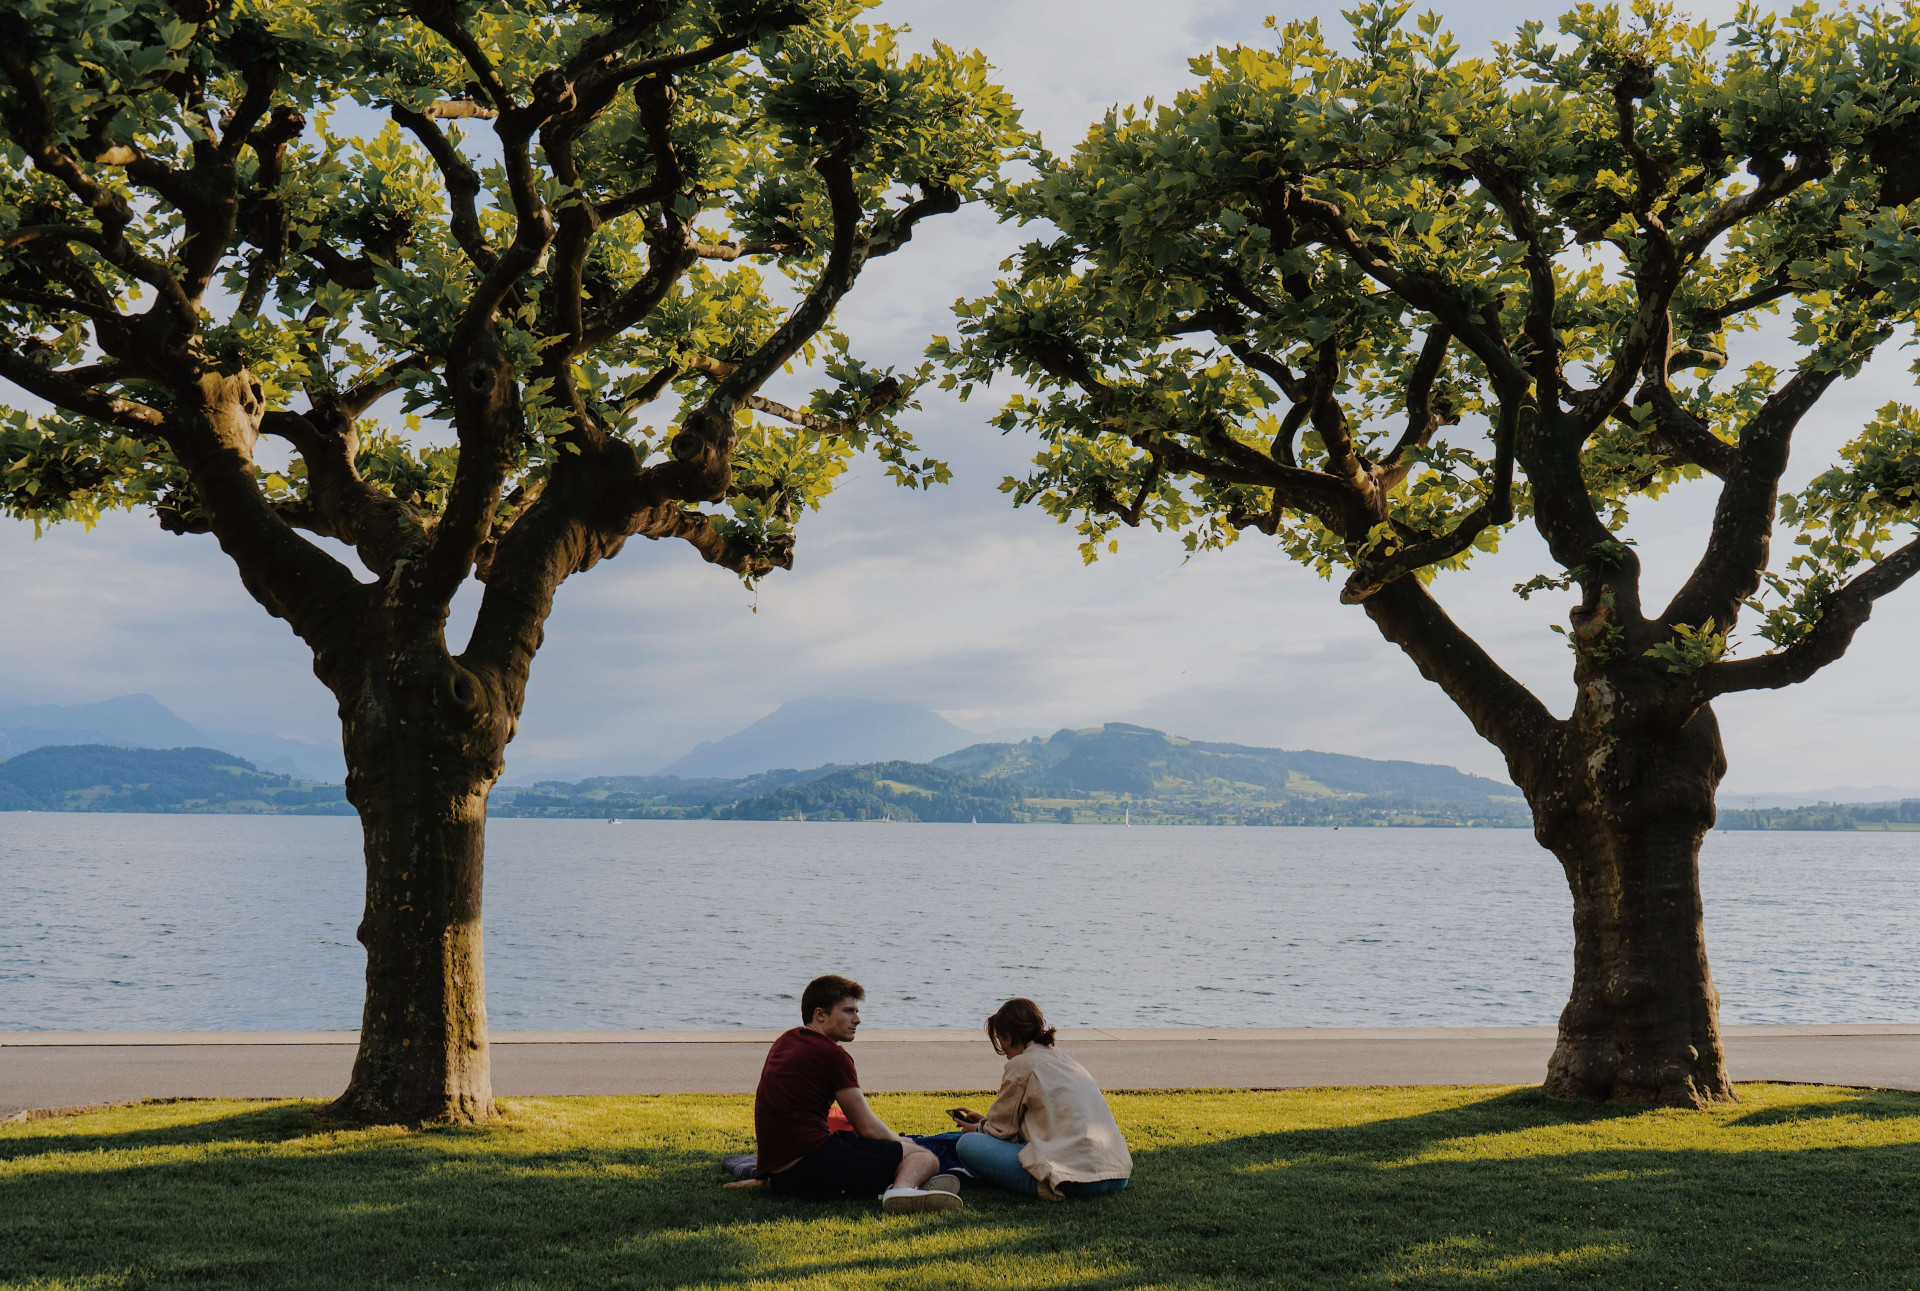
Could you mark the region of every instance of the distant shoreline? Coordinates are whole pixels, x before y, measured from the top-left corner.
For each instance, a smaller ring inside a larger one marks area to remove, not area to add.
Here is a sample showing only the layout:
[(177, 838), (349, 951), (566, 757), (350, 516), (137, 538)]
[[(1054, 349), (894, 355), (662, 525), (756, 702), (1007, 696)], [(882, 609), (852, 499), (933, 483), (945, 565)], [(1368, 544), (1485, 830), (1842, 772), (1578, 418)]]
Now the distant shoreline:
[[(491, 787), (486, 814), (493, 819), (688, 820), (1232, 827), (1530, 829), (1534, 822), (1519, 789), (1442, 766), (1185, 741), (1152, 729), (1114, 724), (1020, 744), (981, 744), (927, 763), (904, 761), (773, 769), (745, 777), (614, 776)], [(231, 753), (209, 748), (146, 749), (86, 744), (42, 746), (0, 761), (0, 813), (355, 816), (342, 784), (299, 780), (264, 770)], [(1901, 832), (1920, 829), (1920, 799), (1760, 808), (1753, 797), (1726, 794), (1715, 827), (1724, 832)]]
[[(1208, 821), (1142, 816), (1127, 824), (1119, 820), (1089, 819), (1066, 822), (1048, 819), (979, 822), (818, 819), (739, 820), (703, 815), (658, 815), (542, 814), (489, 811), (488, 820), (532, 820), (552, 822), (639, 824), (670, 823), (857, 825), (963, 825), (974, 823), (982, 825), (1092, 828), (1307, 829), (1332, 831), (1370, 829), (1458, 831), (1464, 829), (1525, 830), (1533, 826), (1528, 819), (1465, 821), (1359, 821), (1338, 824), (1264, 821)], [(34, 809), (0, 810), (0, 818), (34, 815), (87, 816), (149, 816), (357, 818), (357, 813), (344, 803), (338, 808), (279, 810), (232, 806), (151, 810), (87, 809)], [(1716, 824), (1709, 833), (1920, 833), (1920, 823), (1894, 820), (1844, 824)], [(1793, 811), (1784, 809), (1778, 814), (1791, 815)]]

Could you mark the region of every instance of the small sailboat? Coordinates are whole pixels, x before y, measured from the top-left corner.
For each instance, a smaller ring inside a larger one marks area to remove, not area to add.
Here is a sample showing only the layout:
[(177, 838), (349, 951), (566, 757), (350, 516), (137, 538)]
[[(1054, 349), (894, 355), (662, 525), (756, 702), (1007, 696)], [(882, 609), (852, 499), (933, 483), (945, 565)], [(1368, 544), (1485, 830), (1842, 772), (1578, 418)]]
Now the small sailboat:
[(1125, 810), (1123, 823), (1126, 828), (1130, 828), (1130, 806)]

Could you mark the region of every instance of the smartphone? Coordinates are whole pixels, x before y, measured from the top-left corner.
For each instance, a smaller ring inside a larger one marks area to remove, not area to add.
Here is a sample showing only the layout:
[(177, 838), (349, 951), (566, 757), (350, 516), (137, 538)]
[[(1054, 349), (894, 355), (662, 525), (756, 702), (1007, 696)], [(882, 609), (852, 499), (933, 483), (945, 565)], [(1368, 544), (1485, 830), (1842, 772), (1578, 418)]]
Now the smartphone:
[(946, 1113), (950, 1118), (957, 1122), (964, 1123), (973, 1118), (967, 1109), (957, 1107), (948, 1109)]

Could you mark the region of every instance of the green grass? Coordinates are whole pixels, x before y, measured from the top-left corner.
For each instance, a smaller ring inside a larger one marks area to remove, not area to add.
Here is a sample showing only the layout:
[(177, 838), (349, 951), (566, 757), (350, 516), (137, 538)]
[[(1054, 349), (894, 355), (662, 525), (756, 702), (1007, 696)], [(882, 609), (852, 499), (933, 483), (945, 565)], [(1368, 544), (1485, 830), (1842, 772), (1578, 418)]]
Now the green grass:
[[(1920, 1095), (1831, 1088), (1753, 1084), (1739, 1105), (1704, 1114), (1559, 1105), (1530, 1090), (1420, 1088), (1114, 1095), (1114, 1108), (1136, 1152), (1134, 1185), (1108, 1200), (1050, 1205), (970, 1188), (964, 1213), (884, 1218), (873, 1203), (809, 1206), (719, 1187), (716, 1154), (750, 1145), (750, 1099), (709, 1096), (509, 1100), (502, 1122), (482, 1130), (338, 1132), (317, 1120), (313, 1103), (215, 1101), (163, 1103), (0, 1128), (0, 1288), (479, 1285), (505, 1287), (1302, 1287), (1913, 1288), (1920, 1276)], [(880, 1113), (901, 1129), (935, 1129), (953, 1096), (876, 1096)]]

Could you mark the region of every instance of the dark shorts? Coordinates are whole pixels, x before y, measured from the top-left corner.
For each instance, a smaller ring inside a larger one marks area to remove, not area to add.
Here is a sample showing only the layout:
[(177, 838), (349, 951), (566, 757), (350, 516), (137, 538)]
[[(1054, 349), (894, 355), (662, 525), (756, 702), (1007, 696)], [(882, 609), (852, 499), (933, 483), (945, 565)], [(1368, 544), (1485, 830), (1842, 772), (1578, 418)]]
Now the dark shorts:
[(768, 1176), (767, 1185), (777, 1195), (813, 1200), (876, 1196), (893, 1184), (902, 1159), (903, 1147), (897, 1141), (864, 1139), (849, 1131), (840, 1131), (787, 1170)]

